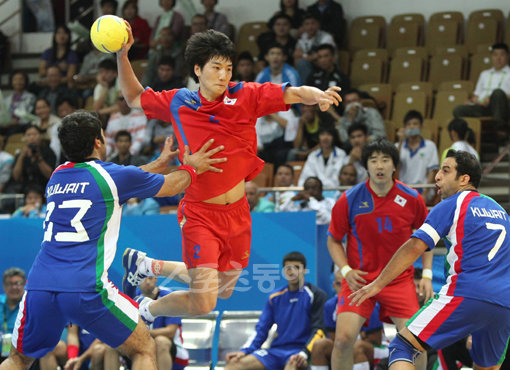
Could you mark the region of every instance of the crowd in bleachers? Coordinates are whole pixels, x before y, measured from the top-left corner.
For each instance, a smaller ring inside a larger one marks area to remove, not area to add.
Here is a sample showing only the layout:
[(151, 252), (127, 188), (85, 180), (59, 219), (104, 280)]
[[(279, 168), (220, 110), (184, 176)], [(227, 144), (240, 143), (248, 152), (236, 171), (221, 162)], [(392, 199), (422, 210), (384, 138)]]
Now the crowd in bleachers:
[[(504, 16), (500, 10), (483, 10), (470, 14), (467, 23), (459, 11), (434, 13), (426, 23), (422, 14), (397, 14), (389, 22), (379, 15), (354, 18), (348, 27), (340, 4), (335, 1), (318, 1), (305, 9), (299, 7), (299, 0), (281, 0), (270, 20), (244, 24), (236, 31), (225, 15), (216, 11), (217, 0), (202, 0), (203, 13), (194, 15), (187, 26), (183, 16), (173, 8), (176, 0), (160, 0), (161, 13), (152, 25), (139, 16), (137, 0), (126, 0), (120, 10), (115, 0), (102, 0), (102, 14), (117, 14), (130, 22), (135, 40), (129, 55), (135, 73), (144, 86), (150, 86), (156, 91), (185, 87), (197, 89), (196, 83), (186, 72), (183, 53), (186, 41), (194, 33), (213, 28), (235, 40), (237, 53), (232, 81), (246, 81), (301, 84), (324, 88), (341, 86), (343, 105), (321, 112), (317, 106), (295, 105), (290, 110), (260, 117), (256, 123), (259, 156), (267, 162), (263, 172), (245, 186), (251, 212), (296, 211), (315, 210), (318, 224), (329, 224), (333, 207), (342, 190), (366, 180), (368, 175), (360, 153), (368, 142), (387, 137), (400, 151), (400, 165), (396, 175), (408, 185), (433, 184), (435, 173), (447, 148), (469, 151), (480, 159), (482, 122), (500, 144), (507, 143), (510, 88), (509, 51), (504, 41), (510, 42), (510, 26), (504, 31)], [(9, 88), (0, 94), (0, 194), (24, 194), (24, 203), (18, 206), (11, 198), (0, 199), (0, 212), (17, 217), (45, 217), (44, 188), (55, 167), (66, 160), (58, 139), (58, 128), (63, 117), (79, 108), (97, 112), (104, 125), (109, 161), (124, 165), (143, 165), (158, 156), (166, 137), (173, 135), (171, 123), (148, 119), (141, 110), (130, 108), (119, 90), (116, 59), (89, 46), (87, 54), (73, 49), (70, 29), (63, 24), (53, 28), (52, 44), (42, 53), (37, 80), (31, 81), (25, 71), (13, 69), (10, 74)], [(153, 214), (176, 209), (176, 199), (130, 199), (124, 207), (124, 215)], [(440, 200), (432, 189), (424, 189), (421, 193), (429, 206)], [(300, 186), (303, 190), (262, 191), (258, 188)], [(96, 348), (98, 361), (107, 361), (106, 348)]]

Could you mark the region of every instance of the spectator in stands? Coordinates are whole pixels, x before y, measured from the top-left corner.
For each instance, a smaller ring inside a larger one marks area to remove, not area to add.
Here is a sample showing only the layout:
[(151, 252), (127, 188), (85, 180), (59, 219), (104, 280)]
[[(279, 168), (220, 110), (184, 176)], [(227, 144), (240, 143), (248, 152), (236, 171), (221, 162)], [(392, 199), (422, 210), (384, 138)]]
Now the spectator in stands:
[[(35, 107), (35, 115), (38, 120), (32, 123), (40, 129), (43, 139), (49, 143), (51, 139), (51, 133), (53, 130), (55, 125), (60, 122), (59, 117), (52, 113), (50, 105), (48, 101), (44, 98), (40, 98), (36, 100)], [(66, 96), (63, 96), (58, 99), (64, 99)]]
[[(397, 135), (399, 141), (397, 145), (400, 153), (399, 180), (408, 185), (423, 184), (435, 184), (435, 176), (439, 166), (438, 150), (434, 142), (424, 139), (421, 135), (421, 130), (423, 127), (423, 117), (420, 112), (411, 109), (404, 118), (404, 127), (398, 130)], [(423, 192), (423, 189), (418, 189), (422, 194), (427, 204), (431, 202), (435, 196), (435, 187)]]
[(87, 97), (92, 96), (93, 92), (93, 88), (97, 80), (97, 76), (99, 69), (99, 64), (105, 59), (113, 59), (112, 55), (100, 52), (97, 48), (93, 47), (92, 43), (90, 42), (89, 52), (85, 55), (78, 74), (74, 75), (73, 78), (77, 88), (85, 90), (82, 95), (82, 96), (85, 101)]
[(242, 81), (251, 82), (255, 81), (255, 66), (251, 52), (245, 51), (238, 55), (234, 72), (235, 74), (231, 81), (238, 82)]
[(339, 48), (343, 47), (345, 42), (346, 24), (346, 19), (345, 21), (342, 5), (332, 0), (319, 0), (307, 8), (307, 12), (312, 14), (320, 20), (321, 29), (332, 35), (336, 43)]
[(12, 215), (13, 218), (44, 218), (46, 215), (46, 206), (44, 198), (44, 193), (43, 189), (37, 186), (28, 186), (25, 191), (24, 202), (25, 204), (17, 209)]
[[(145, 133), (143, 140), (143, 149), (142, 151), (144, 155), (151, 157), (159, 154), (162, 148), (167, 137), (174, 136), (174, 132), (171, 123), (156, 119), (152, 119), (148, 121)], [(169, 165), (177, 164), (177, 159), (175, 159), (175, 162), (170, 162)], [(177, 143), (175, 139), (173, 143)], [(177, 148), (171, 148), (174, 150)]]
[(316, 60), (316, 49), (319, 45), (328, 44), (335, 45), (332, 35), (324, 31), (320, 30), (321, 26), (318, 16), (308, 12), (304, 17), (303, 24), (303, 29), (304, 31), (297, 43), (294, 53), (294, 62), (296, 67), (300, 74), (303, 81), (307, 81), (313, 69), (313, 65)]
[(182, 77), (183, 67), (183, 63), (182, 48), (178, 46), (175, 42), (174, 36), (170, 27), (166, 27), (160, 31), (158, 47), (150, 50), (148, 56), (148, 64), (142, 79), (142, 85), (149, 86), (157, 77), (158, 62), (165, 57), (171, 57), (174, 61), (174, 70), (176, 75)]
[(154, 48), (159, 44), (160, 33), (163, 29), (168, 27), (170, 28), (175, 39), (175, 41), (180, 42), (184, 40), (185, 22), (183, 16), (178, 12), (174, 10), (175, 0), (159, 0), (159, 5), (162, 9), (162, 14), (157, 17), (153, 31), (151, 39), (151, 47)]
[(77, 92), (73, 89), (69, 89), (64, 83), (60, 72), (57, 66), (49, 66), (47, 69), (46, 76), (47, 86), (40, 90), (37, 97), (45, 99), (49, 102), (51, 109), (52, 114), (56, 114), (57, 105), (57, 101), (64, 97), (77, 97)]
[(282, 163), (286, 162), (288, 152), (292, 148), (298, 125), (298, 118), (292, 108), (287, 111), (282, 111), (258, 118), (255, 126), (257, 137), (258, 154), (264, 161), (272, 163), (277, 166)]
[(146, 58), (150, 43), (150, 39), (151, 29), (146, 19), (139, 16), (138, 1), (136, 0), (127, 0), (122, 7), (122, 17), (129, 22), (133, 33), (134, 43), (129, 52), (130, 60), (144, 59)]
[(123, 207), (122, 212), (122, 216), (129, 215), (153, 215), (160, 214), (160, 206), (158, 202), (153, 198), (146, 198), (142, 200), (138, 198), (130, 198)]
[(3, 324), (2, 331), (6, 333), (12, 333), (15, 323), (18, 311), (19, 305), (24, 293), (24, 288), (26, 280), (25, 272), (21, 269), (16, 267), (11, 267), (4, 271), (3, 276), (3, 288), (4, 294), (0, 294), (0, 313), (1, 321)]
[(325, 225), (330, 223), (332, 210), (335, 204), (335, 199), (333, 198), (325, 197), (323, 193), (323, 182), (317, 177), (313, 176), (306, 179), (303, 186), (304, 190), (299, 192), (292, 198), (287, 200), (280, 206), (280, 210), (288, 212), (307, 211), (316, 211), (316, 223), (319, 225)]
[[(293, 186), (294, 180), (294, 170), (292, 166), (288, 164), (283, 164), (278, 166), (276, 172), (274, 176), (273, 187), (289, 187)], [(275, 203), (275, 210), (279, 210), (282, 204), (297, 194), (297, 192), (293, 191), (283, 191), (285, 192), (273, 193), (268, 193), (265, 198), (271, 202)]]
[(148, 84), (155, 91), (171, 90), (174, 89), (184, 87), (181, 77), (176, 75), (175, 70), (175, 63), (172, 57), (166, 56), (162, 56), (159, 60), (157, 64), (157, 74), (152, 82)]
[(120, 91), (117, 80), (117, 68), (116, 61), (111, 59), (106, 59), (99, 63), (97, 77), (96, 79), (97, 83), (94, 89), (94, 95), (93, 110), (99, 113), (99, 114), (107, 116), (118, 111), (118, 107), (116, 104), (116, 99), (119, 91)]
[(290, 17), (291, 21), (291, 28), (297, 31), (301, 28), (305, 11), (299, 7), (298, 0), (280, 0), (280, 13), (283, 13)]
[(510, 97), (510, 79), (509, 54), (509, 50), (507, 45), (503, 43), (497, 43), (492, 46), (492, 68), (488, 70), (482, 71), (478, 79), (475, 90), (472, 97), (466, 101), (465, 105), (457, 106), (453, 111), (455, 118), (466, 117), (492, 116), (496, 122), (499, 133), (502, 138), (506, 138), (509, 131), (508, 122), (510, 115), (509, 101)]
[(191, 22), (190, 33), (188, 38), (194, 34), (197, 33), (201, 32), (205, 32), (208, 28), (207, 19), (203, 14), (195, 14), (192, 18)]
[(61, 339), (65, 339), (66, 330), (64, 330), (61, 338), (53, 350), (45, 355), (45, 356), (39, 359), (39, 364), (40, 370), (47, 370), (62, 369), (65, 365), (67, 361), (67, 346), (66, 342)]
[(309, 153), (317, 148), (319, 143), (318, 132), (319, 134), (319, 128), (334, 125), (334, 121), (331, 115), (325, 112), (321, 112), (317, 109), (317, 105), (301, 105), (301, 115), (297, 132), (294, 142), (294, 147), (289, 153), (287, 157), (288, 161), (302, 160), (306, 160)]
[(9, 180), (11, 176), (13, 164), (14, 164), (14, 157), (9, 153), (3, 150), (5, 146), (6, 138), (0, 138), (0, 193), (2, 193), (5, 185)]
[(204, 15), (207, 21), (207, 25), (208, 29), (213, 29), (223, 33), (233, 40), (232, 28), (225, 14), (216, 12), (214, 8), (218, 4), (218, 0), (201, 0), (201, 2), (204, 7)]
[(341, 186), (351, 186), (356, 185), (357, 181), (357, 172), (356, 167), (352, 164), (347, 163), (343, 165), (340, 171), (339, 176), (339, 182)]
[(359, 183), (367, 179), (367, 172), (361, 160), (363, 148), (364, 148), (368, 141), (367, 128), (364, 124), (354, 124), (349, 127), (348, 132), (350, 145), (352, 148), (348, 155), (345, 158), (343, 164), (344, 166), (348, 164), (354, 165), (357, 173), (357, 178), (356, 183)]
[(131, 134), (132, 140), (132, 145), (130, 151), (133, 155), (139, 154), (142, 148), (144, 138), (147, 125), (147, 119), (143, 111), (137, 109), (133, 109), (128, 106), (121, 92), (119, 92), (117, 98), (118, 112), (111, 115), (106, 128), (105, 132), (107, 147), (107, 153), (109, 157), (113, 153), (115, 149), (114, 147), (115, 137), (118, 131), (125, 130)]
[(89, 368), (89, 362), (90, 364), (90, 369), (105, 369), (114, 368), (107, 366), (111, 364), (104, 363), (104, 357), (106, 345), (102, 343), (86, 330), (82, 329), (75, 324), (68, 325), (67, 346), (68, 363), (66, 363), (65, 368), (78, 369)]
[(246, 196), (251, 212), (258, 212), (262, 213), (273, 212), (275, 208), (275, 204), (267, 199), (261, 196), (258, 191), (258, 186), (255, 182), (251, 181), (245, 184), (245, 188)]
[[(342, 91), (347, 91), (350, 87), (350, 81), (349, 77), (340, 71), (335, 62), (335, 56), (336, 54), (334, 46), (330, 44), (322, 44), (317, 47), (316, 52), (317, 55), (316, 64), (312, 74), (308, 77), (307, 85), (314, 86), (320, 89), (328, 88), (331, 86), (337, 86), (341, 87)], [(336, 107), (331, 107), (330, 111), (337, 110), (341, 108), (340, 106)]]
[[(268, 25), (270, 31), (260, 34), (257, 39), (257, 44), (259, 48), (259, 52), (258, 61), (264, 61), (266, 55), (269, 47), (275, 44), (281, 45), (287, 58), (287, 62), (290, 66), (294, 64), (293, 54), (297, 41), (290, 33), (291, 29), (291, 18), (287, 15), (283, 13), (277, 13), (269, 20)], [(265, 66), (264, 62), (261, 66)]]
[(28, 76), (24, 71), (13, 71), (10, 76), (10, 86), (13, 92), (5, 100), (5, 104), (12, 118), (11, 122), (5, 126), (5, 129), (0, 130), (0, 133), (6, 135), (23, 131), (23, 125), (31, 123), (23, 113), (33, 113), (36, 96), (27, 90), (26, 89), (29, 83)]
[(111, 158), (110, 161), (117, 164), (126, 166), (129, 165), (140, 166), (149, 163), (147, 159), (138, 155), (132, 155), (130, 151), (132, 144), (132, 137), (129, 131), (124, 130), (120, 130), (116, 132), (114, 139), (115, 141), (115, 151), (116, 155)]
[(279, 44), (276, 43), (269, 46), (266, 53), (265, 58), (268, 64), (268, 67), (264, 68), (257, 76), (255, 81), (259, 83), (271, 82), (274, 83), (281, 83), (288, 82), (293, 86), (301, 86), (301, 79), (297, 71), (293, 67), (286, 63), (286, 59), (287, 59), (284, 48)]
[(473, 154), (479, 161), (479, 154), (473, 146), (476, 144), (474, 131), (470, 128), (465, 120), (458, 118), (454, 118), (448, 125), (448, 131), (451, 139), (453, 143), (450, 147), (444, 150), (441, 157), (441, 164), (444, 159), (449, 149), (453, 149), (467, 152)]
[(61, 125), (61, 119), (70, 114), (75, 112), (78, 109), (77, 102), (75, 99), (68, 97), (61, 99), (58, 103), (57, 110), (58, 118), (60, 119), (57, 123), (53, 125), (49, 131), (49, 135), (50, 139), (49, 144), (50, 148), (52, 149), (56, 156), (56, 163), (59, 164), (64, 161), (64, 155), (61, 149), (61, 144), (58, 138), (58, 129)]
[(25, 145), (21, 151), (16, 157), (12, 173), (12, 178), (6, 186), (10, 193), (18, 193), (25, 192), (28, 186), (36, 185), (45, 188), (48, 180), (52, 173), (56, 163), (56, 157), (52, 150), (42, 142), (42, 134), (38, 126), (30, 125), (26, 130), (24, 135)]
[[(52, 47), (44, 51), (41, 57), (39, 68), (39, 76), (41, 79), (48, 78), (47, 73), (48, 66), (57, 66), (62, 78), (61, 82), (67, 84), (71, 87), (73, 81), (73, 77), (76, 73), (79, 62), (79, 58), (75, 51), (71, 50), (71, 31), (64, 25), (58, 25), (55, 31), (52, 40)], [(49, 84), (48, 80), (42, 80), (42, 84)]]
[(308, 156), (298, 181), (298, 185), (302, 187), (308, 177), (317, 176), (325, 187), (335, 187), (339, 186), (338, 175), (343, 164), (346, 154), (344, 150), (339, 147), (339, 142), (338, 133), (334, 126), (325, 126), (319, 128), (319, 148), (311, 152)]
[(100, 5), (101, 15), (115, 15), (117, 14), (118, 6), (118, 1), (116, 0), (100, 0)]
[(377, 109), (370, 107), (362, 107), (360, 92), (354, 88), (343, 92), (343, 103), (345, 107), (344, 115), (340, 119), (337, 127), (340, 133), (341, 139), (343, 143), (347, 143), (348, 137), (348, 129), (353, 124), (364, 124), (368, 130), (368, 140), (375, 140), (379, 138), (386, 138), (386, 132), (383, 118)]
[[(307, 360), (316, 340), (324, 336), (323, 327), (323, 305), (327, 298), (326, 294), (319, 288), (305, 281), (306, 265), (306, 258), (299, 252), (290, 252), (283, 259), (283, 273), (288, 282), (285, 286), (277, 289), (270, 294), (256, 327), (256, 335), (247, 345), (238, 352), (226, 354), (227, 365), (224, 370), (251, 369), (306, 369), (308, 365)], [(266, 339), (270, 329), (275, 322), (278, 327), (278, 336), (273, 340), (269, 349), (260, 349)]]

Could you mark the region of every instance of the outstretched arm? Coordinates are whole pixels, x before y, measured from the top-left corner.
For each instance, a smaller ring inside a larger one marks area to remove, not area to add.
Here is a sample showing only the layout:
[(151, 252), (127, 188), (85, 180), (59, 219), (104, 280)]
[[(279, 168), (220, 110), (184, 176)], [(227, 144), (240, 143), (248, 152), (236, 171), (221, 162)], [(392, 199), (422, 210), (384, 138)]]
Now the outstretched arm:
[(127, 21), (125, 21), (128, 34), (128, 42), (123, 45), (122, 49), (117, 52), (117, 56), (118, 76), (122, 93), (128, 105), (132, 108), (141, 108), (141, 94), (143, 93), (144, 89), (138, 80), (131, 66), (128, 56), (128, 52), (134, 42), (131, 27)]
[(308, 105), (312, 105), (319, 104), (321, 111), (327, 111), (331, 105), (338, 105), (342, 100), (338, 92), (342, 89), (336, 86), (331, 87), (324, 91), (314, 87), (308, 86), (302, 86), (300, 87), (286, 87), (284, 94), (284, 100), (286, 104), (302, 103)]

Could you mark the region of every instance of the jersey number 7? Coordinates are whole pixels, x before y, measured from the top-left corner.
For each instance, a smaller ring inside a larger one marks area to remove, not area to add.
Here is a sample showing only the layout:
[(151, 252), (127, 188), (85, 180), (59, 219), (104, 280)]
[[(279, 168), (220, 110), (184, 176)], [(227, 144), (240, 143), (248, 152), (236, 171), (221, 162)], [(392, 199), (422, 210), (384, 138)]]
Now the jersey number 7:
[(501, 231), (498, 237), (494, 246), (490, 251), (488, 255), (488, 261), (491, 261), (494, 257), (500, 248), (506, 236), (506, 230), (504, 226), (500, 224), (488, 223), (486, 223), (486, 225), (487, 229), (492, 230), (499, 230)]
[[(88, 241), (89, 237), (81, 221), (84, 216), (92, 204), (92, 201), (79, 199), (77, 200), (67, 200), (62, 202), (57, 208), (76, 208), (79, 210), (71, 220), (69, 225), (77, 231), (73, 232), (58, 232), (55, 236), (55, 241), (62, 242), (81, 242)], [(55, 202), (50, 202), (47, 206), (47, 214), (44, 223), (45, 230), (44, 237), (44, 241), (51, 242), (53, 231), (53, 222), (48, 222), (56, 206)]]

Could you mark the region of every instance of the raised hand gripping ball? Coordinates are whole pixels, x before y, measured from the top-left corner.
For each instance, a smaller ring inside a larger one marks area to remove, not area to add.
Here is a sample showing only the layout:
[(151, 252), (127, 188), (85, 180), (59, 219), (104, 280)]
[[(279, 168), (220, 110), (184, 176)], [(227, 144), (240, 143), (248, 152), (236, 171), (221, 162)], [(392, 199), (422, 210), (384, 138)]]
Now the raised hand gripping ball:
[(105, 15), (98, 18), (93, 24), (90, 30), (91, 41), (98, 50), (104, 53), (114, 53), (118, 51), (122, 48), (122, 45), (128, 41), (128, 34), (126, 26), (122, 18), (112, 15)]

